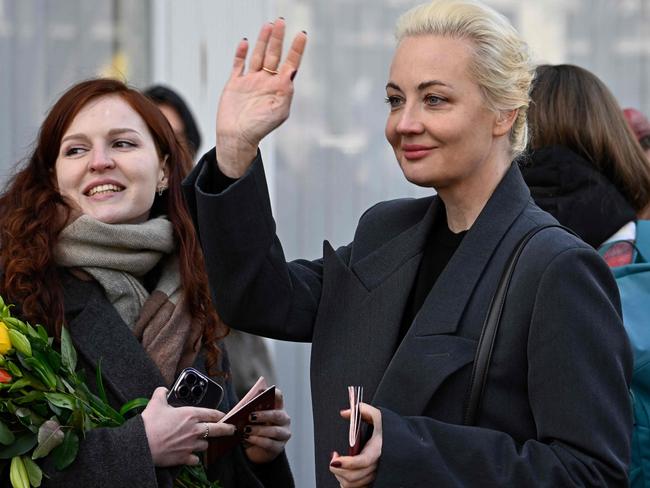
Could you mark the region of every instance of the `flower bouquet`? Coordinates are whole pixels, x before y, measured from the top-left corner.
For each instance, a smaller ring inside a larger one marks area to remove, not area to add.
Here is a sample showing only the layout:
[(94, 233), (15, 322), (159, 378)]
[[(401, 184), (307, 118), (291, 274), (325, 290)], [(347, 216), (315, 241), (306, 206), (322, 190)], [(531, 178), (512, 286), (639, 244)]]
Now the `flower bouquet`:
[[(13, 488), (40, 487), (44, 475), (38, 463), (48, 457), (56, 469), (63, 470), (74, 462), (85, 433), (96, 427), (116, 427), (122, 425), (129, 413), (145, 406), (148, 400), (141, 398), (130, 401), (118, 411), (109, 405), (99, 369), (96, 374), (97, 394), (91, 392), (82, 374), (76, 371), (77, 356), (68, 331), (63, 327), (60, 352), (53, 348), (53, 339), (41, 325), (32, 326), (11, 315), (10, 308), (0, 296), (0, 476), (9, 468), (9, 478)], [(175, 482), (176, 488), (219, 488), (219, 483), (208, 481), (203, 466), (183, 466)]]

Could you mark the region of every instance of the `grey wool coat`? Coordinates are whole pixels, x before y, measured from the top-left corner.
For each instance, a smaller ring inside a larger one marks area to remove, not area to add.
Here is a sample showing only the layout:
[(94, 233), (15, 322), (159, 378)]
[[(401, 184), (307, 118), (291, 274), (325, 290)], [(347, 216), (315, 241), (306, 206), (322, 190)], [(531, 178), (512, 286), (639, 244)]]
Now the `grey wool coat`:
[(284, 340), (312, 342), (311, 374), (316, 456), (316, 485), (320, 488), (339, 487), (328, 467), (331, 451), (347, 452), (347, 428), (338, 411), (347, 404), (347, 385), (364, 385), (367, 401), (381, 410), (383, 431), (382, 451), (374, 487), (530, 487), (627, 486), (626, 469), (629, 457), (632, 420), (628, 391), (632, 362), (631, 350), (621, 322), (618, 292), (608, 268), (591, 247), (559, 228), (539, 232), (527, 245), (514, 272), (494, 350), (486, 389), (476, 427), (461, 425), (476, 347), (486, 312), (505, 263), (518, 242), (531, 228), (556, 221), (535, 205), (515, 163), (509, 169), (433, 287), (401, 343), (397, 343), (400, 323), (439, 201), (437, 196), (381, 202), (364, 213), (351, 243), (335, 250), (326, 240), (321, 260), (286, 262), (275, 229), (260, 155), (245, 175), (234, 182), (218, 172), (214, 151), (207, 153), (185, 183), (186, 194), (199, 233), (218, 312), (231, 327)]
[[(94, 387), (94, 380), (100, 359), (103, 383), (112, 406), (118, 409), (126, 402), (138, 397), (150, 398), (155, 388), (165, 384), (160, 372), (115, 309), (108, 301), (98, 283), (82, 281), (62, 270), (66, 320), (78, 357), (78, 367), (84, 370), (90, 387)], [(135, 415), (122, 426), (115, 428), (100, 428), (89, 431), (80, 443), (78, 456), (72, 465), (62, 471), (58, 471), (51, 465), (42, 466), (49, 478), (43, 478), (42, 488), (92, 487), (97, 488), (171, 488), (179, 468), (156, 468), (153, 464), (141, 415)], [(211, 468), (211, 473), (226, 488), (280, 488), (293, 487), (293, 481), (285, 455), (281, 455), (274, 461), (265, 465), (256, 466), (248, 462), (241, 448), (237, 448)], [(222, 383), (226, 393), (221, 408), (226, 410), (236, 402), (231, 385), (225, 384), (221, 378), (214, 378)], [(193, 366), (205, 372), (203, 359), (200, 354)], [(228, 370), (227, 354), (223, 354), (221, 370)]]

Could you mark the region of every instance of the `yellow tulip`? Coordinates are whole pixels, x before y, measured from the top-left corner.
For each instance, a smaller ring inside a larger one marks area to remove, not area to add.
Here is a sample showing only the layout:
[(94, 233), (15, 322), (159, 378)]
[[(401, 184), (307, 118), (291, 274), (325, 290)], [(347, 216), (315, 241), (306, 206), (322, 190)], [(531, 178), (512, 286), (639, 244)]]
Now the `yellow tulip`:
[(7, 351), (12, 348), (12, 344), (9, 335), (7, 327), (4, 323), (0, 321), (0, 354), (6, 354)]

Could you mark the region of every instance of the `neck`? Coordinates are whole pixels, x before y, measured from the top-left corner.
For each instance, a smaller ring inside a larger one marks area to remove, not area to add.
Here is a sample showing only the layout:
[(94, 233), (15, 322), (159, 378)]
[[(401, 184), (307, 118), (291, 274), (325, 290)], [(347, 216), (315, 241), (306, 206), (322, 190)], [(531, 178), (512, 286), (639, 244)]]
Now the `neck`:
[(459, 184), (439, 189), (438, 193), (445, 204), (448, 224), (450, 230), (455, 233), (468, 230), (474, 223), (510, 166), (509, 161), (505, 159), (497, 163), (484, 164), (485, 170), (477, 173), (474, 177), (466, 180)]

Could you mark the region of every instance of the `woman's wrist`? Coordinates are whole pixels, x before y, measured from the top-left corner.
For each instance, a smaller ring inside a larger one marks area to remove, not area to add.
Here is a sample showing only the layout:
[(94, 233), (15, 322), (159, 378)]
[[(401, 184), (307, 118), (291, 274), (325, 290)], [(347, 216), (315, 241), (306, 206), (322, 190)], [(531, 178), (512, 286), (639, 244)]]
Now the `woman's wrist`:
[(224, 175), (230, 178), (237, 179), (242, 177), (250, 166), (257, 154), (258, 146), (249, 143), (236, 136), (232, 137), (218, 134), (216, 148), (216, 158), (219, 169)]

